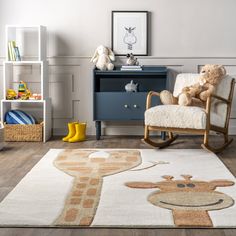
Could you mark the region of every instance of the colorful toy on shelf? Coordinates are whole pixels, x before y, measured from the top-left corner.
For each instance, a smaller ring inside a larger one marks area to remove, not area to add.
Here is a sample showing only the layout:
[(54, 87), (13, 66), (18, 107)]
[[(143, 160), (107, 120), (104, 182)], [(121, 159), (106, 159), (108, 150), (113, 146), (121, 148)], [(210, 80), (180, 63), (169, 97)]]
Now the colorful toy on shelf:
[(18, 99), (24, 100), (28, 100), (30, 98), (31, 94), (30, 90), (28, 89), (26, 83), (24, 81), (20, 81), (20, 83), (18, 89)]
[(6, 99), (9, 100), (13, 100), (17, 98), (17, 92), (16, 94), (15, 90), (11, 89), (7, 89)]
[(34, 93), (28, 98), (31, 100), (41, 100), (42, 99), (42, 95), (40, 94)]

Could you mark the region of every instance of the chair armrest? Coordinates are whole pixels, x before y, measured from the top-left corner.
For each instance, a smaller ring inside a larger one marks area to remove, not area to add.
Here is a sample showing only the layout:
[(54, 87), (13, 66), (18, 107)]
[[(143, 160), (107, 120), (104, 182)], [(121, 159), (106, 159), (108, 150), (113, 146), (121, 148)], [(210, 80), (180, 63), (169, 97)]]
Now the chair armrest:
[(227, 104), (230, 104), (231, 102), (231, 101), (220, 96), (213, 94), (212, 94), (207, 98), (206, 105), (206, 112), (208, 113), (210, 112), (212, 99), (213, 98), (217, 99)]
[(160, 94), (160, 93), (154, 91), (150, 91), (147, 96), (146, 103), (146, 109), (149, 109), (151, 106), (151, 101), (153, 96), (158, 96), (159, 98)]
[(220, 96), (213, 94), (210, 96), (213, 98), (215, 98), (224, 102), (228, 104), (230, 103), (230, 100), (224, 98)]

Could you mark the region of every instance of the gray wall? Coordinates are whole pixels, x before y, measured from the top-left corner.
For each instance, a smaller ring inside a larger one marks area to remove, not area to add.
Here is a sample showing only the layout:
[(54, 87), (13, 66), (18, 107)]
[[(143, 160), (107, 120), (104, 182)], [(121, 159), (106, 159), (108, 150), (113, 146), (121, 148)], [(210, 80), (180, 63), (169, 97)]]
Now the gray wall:
[[(146, 10), (151, 12), (150, 37), (150, 46), (151, 52), (149, 57), (140, 58), (142, 64), (159, 64), (169, 66), (172, 70), (169, 76), (169, 84), (173, 86), (175, 74), (181, 72), (198, 72), (200, 66), (206, 63), (217, 63), (224, 64), (230, 74), (236, 74), (236, 16), (235, 12), (236, 6), (235, 0), (134, 0), (66, 0), (0, 0), (0, 59), (4, 60), (4, 48), (5, 24), (12, 24), (31, 25), (40, 24), (48, 27), (48, 57), (50, 64), (50, 70), (51, 92), (54, 96), (54, 133), (60, 133), (64, 131), (66, 122), (72, 119), (88, 120), (88, 133), (94, 133), (94, 125), (92, 121), (92, 103), (91, 94), (92, 82), (91, 65), (88, 60), (98, 45), (103, 44), (109, 46), (111, 42), (111, 10)], [(105, 132), (114, 134), (125, 133), (128, 129), (128, 133), (135, 133), (139, 129), (126, 128), (124, 124), (115, 125), (111, 123)], [(65, 97), (64, 108), (68, 107), (64, 113), (62, 107), (57, 106), (56, 88), (69, 83), (74, 87), (68, 86), (64, 94), (57, 94)], [(231, 122), (231, 131), (236, 130), (236, 123), (233, 118)], [(236, 112), (233, 112), (232, 118), (236, 117)], [(138, 131), (142, 133), (142, 128)]]

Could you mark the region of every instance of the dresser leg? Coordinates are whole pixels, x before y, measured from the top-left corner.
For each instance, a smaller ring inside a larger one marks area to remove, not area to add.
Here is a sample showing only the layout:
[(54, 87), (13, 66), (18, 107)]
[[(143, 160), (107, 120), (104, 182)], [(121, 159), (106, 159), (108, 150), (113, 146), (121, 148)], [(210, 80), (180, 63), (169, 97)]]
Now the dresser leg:
[(164, 140), (166, 139), (166, 132), (162, 131), (161, 134), (161, 139)]
[(100, 140), (101, 132), (101, 121), (97, 121), (95, 122), (96, 128), (96, 140)]

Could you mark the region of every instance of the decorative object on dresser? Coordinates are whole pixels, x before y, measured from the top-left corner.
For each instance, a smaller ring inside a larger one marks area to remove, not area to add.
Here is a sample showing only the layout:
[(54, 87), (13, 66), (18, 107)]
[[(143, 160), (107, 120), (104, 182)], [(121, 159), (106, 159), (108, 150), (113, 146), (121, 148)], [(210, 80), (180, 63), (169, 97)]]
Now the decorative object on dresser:
[(126, 65), (122, 65), (121, 67), (121, 71), (142, 71), (142, 66), (138, 65), (132, 65), (134, 66), (128, 65), (129, 66)]
[(125, 85), (125, 88), (126, 92), (137, 92), (138, 84), (135, 84), (132, 79), (131, 82)]
[(112, 70), (114, 69), (114, 65), (111, 62), (111, 61), (115, 61), (115, 57), (114, 54), (111, 49), (102, 45), (100, 45), (95, 51), (95, 52), (92, 58), (91, 57), (91, 62), (93, 62), (96, 66), (96, 68), (103, 71), (108, 70)]
[(136, 55), (148, 55), (148, 11), (112, 11), (112, 48), (116, 55), (127, 55), (127, 53), (132, 53)]
[(131, 52), (129, 55), (128, 53), (126, 57), (128, 58), (126, 62), (126, 65), (129, 66), (138, 66), (139, 64), (138, 59), (134, 57), (134, 56)]
[[(224, 150), (233, 140), (229, 138), (228, 133), (229, 122), (233, 97), (235, 84), (235, 79), (228, 75), (225, 75), (218, 85), (214, 93), (207, 98), (206, 107), (172, 105), (164, 105), (152, 107), (151, 102), (152, 98), (160, 96), (160, 93), (151, 91), (147, 97), (147, 104), (145, 114), (145, 125), (144, 142), (154, 147), (166, 147), (178, 137), (173, 135), (173, 133), (183, 133), (204, 135), (204, 140), (202, 146), (203, 148), (216, 153)], [(200, 78), (199, 74), (179, 74), (176, 79), (173, 95), (174, 97), (178, 97), (184, 87), (193, 85), (200, 82)], [(164, 131), (168, 132), (170, 138), (165, 141), (157, 143), (151, 140), (149, 135), (149, 131)], [(221, 146), (214, 147), (209, 144), (209, 135), (210, 131), (214, 131), (218, 133), (223, 134), (224, 142)]]
[[(40, 130), (40, 135), (32, 141), (42, 141), (46, 142), (51, 136), (51, 100), (49, 97), (48, 74), (48, 65), (46, 52), (47, 40), (47, 34), (46, 27), (41, 25), (35, 26), (28, 26), (10, 25), (6, 27), (6, 45), (12, 44), (13, 41), (15, 46), (16, 44), (22, 61), (14, 61), (11, 55), (10, 51), (13, 47), (6, 48), (6, 61), (3, 62), (3, 92), (4, 98), (1, 102), (1, 120), (3, 123), (6, 113), (11, 110), (18, 109), (29, 112), (43, 122), (39, 124), (23, 125), (17, 125), (20, 129), (14, 129), (11, 124), (7, 130), (7, 131), (10, 136), (17, 137), (17, 140), (13, 140), (7, 139), (10, 141), (30, 141), (29, 136), (34, 136), (35, 130)], [(24, 72), (27, 68), (32, 70), (37, 69), (39, 72), (40, 79), (38, 81), (34, 73), (27, 75), (25, 82), (18, 78), (24, 77)], [(34, 94), (33, 96), (25, 84), (27, 83)], [(27, 137), (21, 139), (22, 135), (27, 130)], [(14, 134), (10, 135), (12, 131)], [(18, 90), (18, 96), (16, 93)]]
[[(145, 101), (148, 91), (152, 90), (156, 90), (160, 92), (166, 88), (167, 72), (167, 68), (159, 66), (143, 66), (143, 71), (122, 71), (121, 66), (117, 66), (113, 71), (101, 71), (94, 68), (93, 89), (94, 104), (93, 111), (93, 118), (96, 123), (96, 138), (100, 140), (101, 132), (101, 121), (123, 121), (144, 120), (144, 114), (146, 101)], [(127, 93), (124, 88), (126, 84), (130, 82), (132, 79), (134, 84), (138, 83), (139, 87), (138, 92), (132, 93)], [(153, 100), (152, 104), (155, 105), (159, 104), (159, 97)]]

